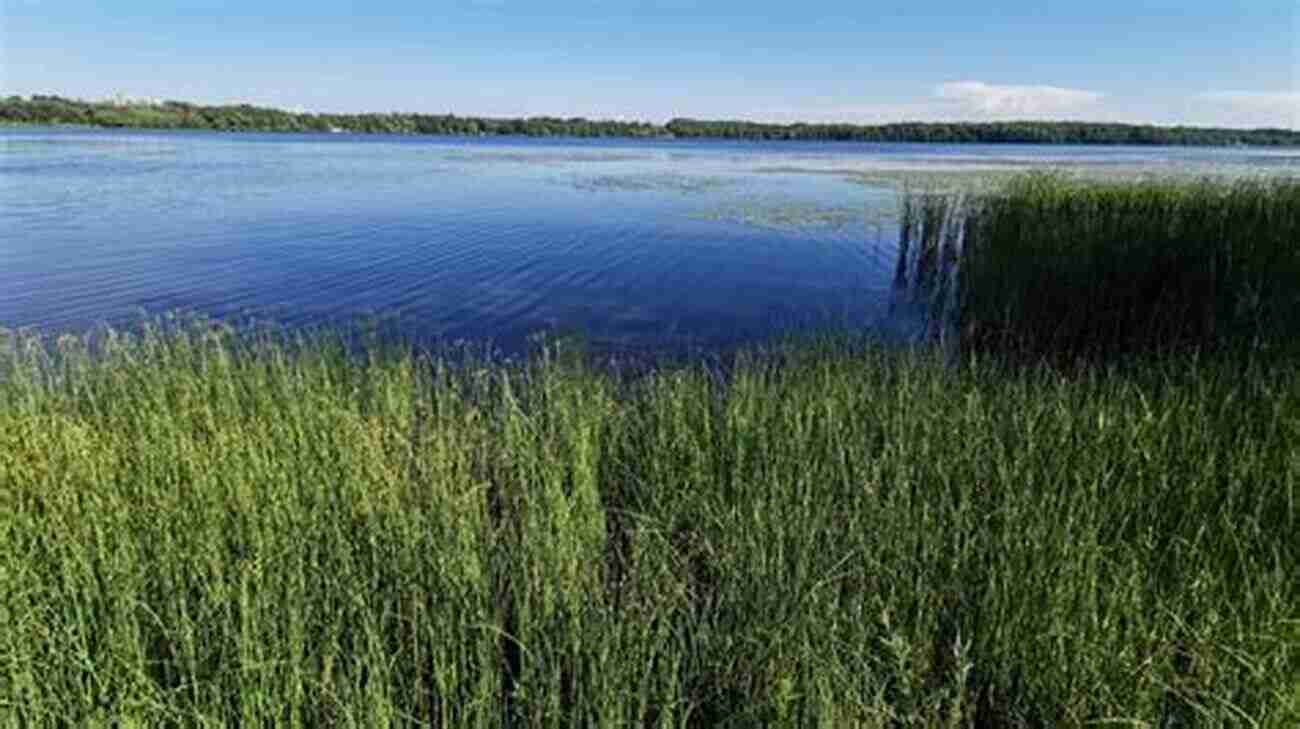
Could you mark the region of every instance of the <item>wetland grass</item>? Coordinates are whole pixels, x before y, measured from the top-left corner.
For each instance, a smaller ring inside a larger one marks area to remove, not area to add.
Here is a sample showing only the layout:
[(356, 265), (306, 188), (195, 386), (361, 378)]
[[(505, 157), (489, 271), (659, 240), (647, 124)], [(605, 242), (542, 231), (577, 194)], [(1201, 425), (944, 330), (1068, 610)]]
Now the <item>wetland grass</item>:
[(1231, 348), (1294, 347), (1300, 327), (1300, 182), (1294, 179), (1182, 180), (1091, 180), (1039, 174), (1017, 177), (993, 193), (963, 197), (913, 194), (903, 230), (951, 230), (931, 221), (935, 216), (959, 219), (960, 246), (927, 241), (912, 267), (922, 275), (945, 270), (924, 257), (961, 248), (955, 318), (963, 349), (1030, 359), (1099, 361), (1141, 353)]
[(725, 374), (685, 365), (621, 382), (552, 347), (524, 363), (480, 367), (394, 350), (359, 356), (331, 339), (245, 341), (217, 329), (135, 335), (45, 342), (10, 334), (0, 353), (0, 726), (873, 727), (1295, 726), (1300, 717), (1300, 534), (1296, 497), (1300, 466), (1300, 376), (1293, 364), (1265, 357), (1152, 359), (1146, 366), (1061, 372), (970, 357), (957, 368), (923, 352), (886, 352), (839, 337), (807, 341), (741, 359)]

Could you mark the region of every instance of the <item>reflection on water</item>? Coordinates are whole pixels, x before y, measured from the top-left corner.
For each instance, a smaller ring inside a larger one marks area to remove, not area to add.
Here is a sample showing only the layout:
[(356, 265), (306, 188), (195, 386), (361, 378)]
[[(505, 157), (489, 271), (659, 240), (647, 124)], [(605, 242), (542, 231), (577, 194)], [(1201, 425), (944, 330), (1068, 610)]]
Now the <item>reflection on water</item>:
[(955, 175), (1063, 164), (1082, 170), (1300, 170), (1300, 156), (1235, 150), (1071, 148), (612, 140), (466, 139), (8, 129), (0, 134), (0, 327), (34, 326), (72, 330), (178, 308), (226, 318), (251, 316), (294, 325), (346, 321), (368, 314), (383, 315), (421, 337), (494, 341), (509, 349), (539, 330), (581, 331), (593, 346), (619, 350), (710, 348), (760, 339), (782, 329), (838, 324), (906, 335), (919, 327), (891, 296), (898, 251), (898, 187), (909, 180), (952, 181)]

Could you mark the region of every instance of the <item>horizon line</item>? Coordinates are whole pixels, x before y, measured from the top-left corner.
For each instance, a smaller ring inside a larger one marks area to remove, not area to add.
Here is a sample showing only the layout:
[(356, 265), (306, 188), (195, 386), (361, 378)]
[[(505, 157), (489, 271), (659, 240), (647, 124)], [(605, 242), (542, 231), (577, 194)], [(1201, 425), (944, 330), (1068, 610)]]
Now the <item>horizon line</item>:
[(621, 115), (613, 116), (564, 116), (552, 114), (536, 114), (520, 116), (501, 116), (469, 113), (391, 110), (387, 111), (322, 111), (293, 106), (282, 106), (249, 100), (230, 100), (218, 102), (189, 101), (181, 99), (125, 95), (120, 93), (97, 99), (90, 99), (53, 93), (12, 94), (0, 91), (0, 103), (14, 99), (30, 101), (40, 98), (50, 98), (86, 104), (126, 107), (157, 106), (176, 104), (195, 107), (222, 108), (248, 107), (304, 116), (411, 116), (452, 117), (501, 121), (530, 120), (576, 120), (646, 126), (665, 128), (675, 120), (708, 123), (741, 123), (781, 128), (796, 127), (827, 127), (832, 126), (870, 128), (913, 125), (951, 125), (1034, 124), (1115, 126), (1175, 130), (1300, 133), (1300, 127), (1266, 126), (1229, 127), (1190, 123), (1161, 123), (1146, 121), (1093, 120), (1040, 117), (1007, 117), (980, 119), (927, 120), (920, 118), (870, 122), (858, 121), (773, 121), (740, 117), (703, 117), (678, 115), (661, 122)]

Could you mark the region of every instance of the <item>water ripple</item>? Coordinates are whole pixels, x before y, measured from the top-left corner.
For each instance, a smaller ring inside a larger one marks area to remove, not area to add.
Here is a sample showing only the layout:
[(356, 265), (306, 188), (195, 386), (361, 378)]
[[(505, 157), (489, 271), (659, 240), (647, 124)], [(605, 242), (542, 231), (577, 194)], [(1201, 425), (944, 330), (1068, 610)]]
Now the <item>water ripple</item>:
[[(895, 165), (1020, 164), (1047, 159), (1032, 149), (844, 149), (804, 145), (782, 151), (760, 145), (608, 142), (439, 140), (370, 141), (193, 134), (1, 130), (0, 152), (0, 326), (78, 327), (184, 307), (219, 316), (263, 315), (291, 323), (332, 321), (369, 313), (395, 312), (424, 334), (512, 341), (540, 328), (582, 329), (596, 341), (630, 347), (728, 342), (773, 332), (790, 323), (841, 320), (887, 325), (895, 252), (896, 191), (801, 171)], [(1141, 150), (1089, 151), (1079, 159), (1134, 164), (1250, 164), (1238, 155)], [(1273, 167), (1294, 164), (1290, 156), (1267, 157)]]

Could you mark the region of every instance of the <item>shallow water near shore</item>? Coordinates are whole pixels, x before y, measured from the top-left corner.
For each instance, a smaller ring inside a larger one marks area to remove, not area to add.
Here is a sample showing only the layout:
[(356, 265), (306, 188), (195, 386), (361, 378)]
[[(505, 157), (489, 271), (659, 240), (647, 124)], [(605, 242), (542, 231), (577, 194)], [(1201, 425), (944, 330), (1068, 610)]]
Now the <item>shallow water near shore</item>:
[(1085, 174), (1183, 173), (1202, 174), (1296, 173), (1300, 154), (1243, 149), (822, 144), (691, 141), (490, 139), (6, 129), (0, 135), (0, 327), (72, 331), (179, 309), (224, 319), (255, 319), (293, 326), (327, 324), (380, 315), (417, 339), (491, 341), (508, 350), (523, 346), (537, 332), (578, 332), (598, 350), (717, 349), (808, 326), (850, 326), (904, 339), (924, 329), (919, 312), (899, 304), (891, 289), (898, 248), (898, 192), (904, 184), (1062, 165)]

